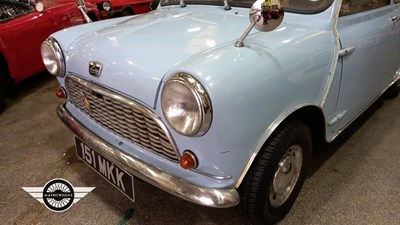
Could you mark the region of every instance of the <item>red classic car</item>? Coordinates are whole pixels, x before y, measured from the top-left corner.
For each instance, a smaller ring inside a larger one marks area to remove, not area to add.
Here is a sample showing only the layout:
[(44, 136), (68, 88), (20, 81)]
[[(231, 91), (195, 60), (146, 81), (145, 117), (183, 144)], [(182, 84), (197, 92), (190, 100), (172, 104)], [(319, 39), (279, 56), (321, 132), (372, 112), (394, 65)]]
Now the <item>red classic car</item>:
[(100, 17), (103, 18), (107, 18), (119, 16), (125, 16), (139, 14), (148, 12), (151, 10), (150, 3), (152, 3), (152, 0), (88, 0), (88, 2), (95, 4), (96, 4), (100, 12)]
[[(0, 111), (5, 107), (4, 101), (6, 93), (6, 88), (12, 84), (23, 80), (37, 73), (46, 70), (41, 59), (40, 50), (41, 43), (51, 34), (59, 30), (84, 23), (85, 19), (75, 3), (61, 0), (43, 1), (36, 3), (33, 1), (0, 0)], [(93, 20), (98, 20), (99, 16), (99, 12), (95, 6), (89, 3), (86, 6), (87, 15)]]

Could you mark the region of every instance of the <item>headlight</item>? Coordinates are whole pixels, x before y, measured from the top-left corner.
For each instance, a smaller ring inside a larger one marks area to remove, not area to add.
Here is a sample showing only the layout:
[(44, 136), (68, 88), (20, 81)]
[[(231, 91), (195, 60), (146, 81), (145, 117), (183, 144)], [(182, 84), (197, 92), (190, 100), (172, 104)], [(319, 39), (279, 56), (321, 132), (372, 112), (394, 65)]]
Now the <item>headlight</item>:
[(65, 74), (65, 63), (63, 54), (59, 45), (56, 40), (50, 37), (43, 42), (41, 46), (41, 50), (42, 60), (47, 70), (53, 75), (59, 77), (63, 77)]
[(161, 96), (161, 102), (163, 114), (171, 127), (177, 132), (183, 135), (190, 136), (201, 136), (209, 129), (212, 119), (212, 108), (210, 99), (206, 91), (200, 83), (189, 74), (179, 73), (167, 81), (163, 89)]
[(102, 8), (106, 11), (110, 11), (111, 10), (111, 6), (110, 2), (106, 2), (108, 1), (102, 3)]

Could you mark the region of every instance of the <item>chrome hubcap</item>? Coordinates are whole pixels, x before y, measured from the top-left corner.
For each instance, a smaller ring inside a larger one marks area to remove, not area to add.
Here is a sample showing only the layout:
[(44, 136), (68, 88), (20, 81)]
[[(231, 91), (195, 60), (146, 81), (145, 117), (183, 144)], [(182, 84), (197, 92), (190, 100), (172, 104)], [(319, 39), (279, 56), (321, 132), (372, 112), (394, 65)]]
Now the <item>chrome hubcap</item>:
[(269, 197), (271, 205), (274, 207), (278, 207), (285, 203), (288, 198), (292, 192), (296, 184), (300, 174), (303, 160), (303, 149), (298, 145), (290, 146), (282, 158), (279, 163), (273, 179), (272, 183), (270, 187), (270, 193)]

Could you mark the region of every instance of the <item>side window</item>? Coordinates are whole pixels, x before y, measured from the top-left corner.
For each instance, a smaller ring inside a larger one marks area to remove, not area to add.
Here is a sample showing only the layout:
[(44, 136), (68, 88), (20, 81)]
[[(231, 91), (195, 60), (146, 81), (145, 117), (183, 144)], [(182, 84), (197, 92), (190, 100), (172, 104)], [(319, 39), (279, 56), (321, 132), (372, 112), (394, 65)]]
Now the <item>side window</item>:
[(33, 10), (33, 8), (29, 5), (24, 3), (20, 3), (17, 1), (12, 1), (6, 2), (8, 1), (3, 2), (3, 0), (0, 4), (0, 21), (5, 20), (9, 20), (28, 13), (29, 12)]
[[(353, 14), (370, 10), (385, 6), (390, 4), (390, 0), (343, 0), (340, 13), (340, 16), (344, 16)], [(395, 0), (396, 3), (400, 3), (400, 0)]]

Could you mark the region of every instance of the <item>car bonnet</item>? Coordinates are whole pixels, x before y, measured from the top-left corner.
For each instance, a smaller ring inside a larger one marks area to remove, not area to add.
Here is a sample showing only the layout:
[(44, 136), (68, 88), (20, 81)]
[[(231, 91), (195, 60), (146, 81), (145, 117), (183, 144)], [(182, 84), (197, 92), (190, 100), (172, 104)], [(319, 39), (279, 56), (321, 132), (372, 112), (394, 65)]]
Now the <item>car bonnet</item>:
[[(149, 106), (154, 107), (161, 80), (170, 68), (182, 61), (188, 62), (192, 56), (229, 42), (234, 43), (242, 34), (249, 25), (248, 9), (243, 8), (227, 11), (218, 6), (189, 6), (182, 9), (178, 7), (165, 7), (160, 10), (156, 10), (150, 13), (137, 16), (130, 19), (82, 36), (71, 44), (67, 53), (67, 71), (78, 75), (112, 89), (143, 102)], [(90, 61), (96, 61), (103, 65), (102, 71), (99, 77), (92, 77), (88, 71)]]

